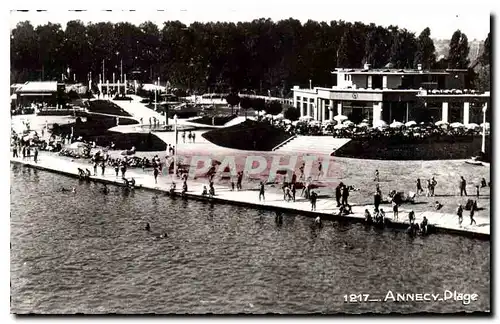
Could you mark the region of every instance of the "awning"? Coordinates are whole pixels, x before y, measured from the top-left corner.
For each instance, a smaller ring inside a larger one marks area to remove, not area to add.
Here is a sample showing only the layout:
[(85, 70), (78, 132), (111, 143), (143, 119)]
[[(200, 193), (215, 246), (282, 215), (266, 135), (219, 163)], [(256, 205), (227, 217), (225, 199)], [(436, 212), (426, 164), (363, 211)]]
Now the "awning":
[(55, 94), (53, 93), (23, 93), (21, 94), (18, 95), (25, 97), (23, 96), (52, 96)]

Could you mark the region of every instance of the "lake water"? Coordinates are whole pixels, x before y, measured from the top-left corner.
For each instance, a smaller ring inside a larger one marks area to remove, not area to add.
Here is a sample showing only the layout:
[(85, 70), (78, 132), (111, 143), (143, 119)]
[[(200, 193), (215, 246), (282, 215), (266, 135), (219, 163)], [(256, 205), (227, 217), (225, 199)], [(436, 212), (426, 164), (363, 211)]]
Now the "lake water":
[[(428, 312), (490, 311), (490, 242), (442, 234), (413, 239), (400, 232), (375, 230), (359, 224), (325, 222), (322, 228), (313, 227), (313, 219), (297, 215), (285, 214), (283, 224), (278, 227), (271, 212), (171, 198), (162, 195), (140, 190), (127, 194), (117, 187), (111, 187), (111, 193), (106, 196), (99, 193), (100, 184), (80, 183), (76, 179), (11, 164), (11, 313), (85, 313), (125, 313), (129, 314), (160, 313), (297, 313)], [(479, 294), (479, 298), (468, 305), (453, 301), (431, 302), (381, 302), (345, 303), (345, 294), (370, 294), (370, 298), (384, 298), (390, 290), (394, 293), (444, 293), (445, 290)], [(57, 192), (62, 187), (77, 187), (77, 194)], [(168, 232), (168, 239), (155, 240), (153, 235)], [(151, 223), (153, 234), (142, 230), (146, 222)]]

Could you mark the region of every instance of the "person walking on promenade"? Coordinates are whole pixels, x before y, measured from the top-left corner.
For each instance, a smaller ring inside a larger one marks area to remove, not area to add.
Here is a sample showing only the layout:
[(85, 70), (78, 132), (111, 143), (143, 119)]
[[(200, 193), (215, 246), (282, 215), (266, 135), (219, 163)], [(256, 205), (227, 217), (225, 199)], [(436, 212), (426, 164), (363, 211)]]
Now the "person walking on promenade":
[(238, 191), (241, 190), (242, 190), (242, 183), (243, 173), (241, 170), (239, 173), (238, 171), (237, 180), (237, 185), (236, 187)]
[(282, 189), (284, 200), (286, 196), (285, 192), (285, 188), (289, 185), (288, 184), (286, 180), (286, 174), (283, 178)]
[(98, 165), (97, 160), (94, 160), (93, 167), (93, 172), (94, 170), (93, 175), (96, 176), (97, 176), (97, 169)]
[(422, 221), (420, 225), (421, 231), (422, 229), (423, 234), (427, 234), (427, 229), (428, 221), (426, 217), (424, 216)]
[(379, 208), (381, 201), (381, 196), (379, 191), (377, 190), (375, 194), (374, 195), (374, 205), (375, 209), (378, 213), (379, 210)]
[(432, 189), (432, 185), (430, 180), (427, 180), (427, 189), (426, 196), (429, 197), (431, 196)]
[(231, 176), (231, 191), (234, 191), (235, 189), (234, 176)]
[(215, 196), (215, 191), (214, 184), (215, 183), (211, 182), (209, 184), (209, 196), (211, 197)]
[(322, 164), (320, 160), (318, 167), (318, 173), (317, 180), (319, 180), (320, 176), (321, 178), (323, 174), (322, 173)]
[(14, 144), (13, 149), (13, 158), (18, 158), (18, 151), (17, 146), (18, 145)]
[(413, 210), (411, 210), (408, 215), (410, 224), (413, 224), (415, 221), (415, 214)]
[(337, 207), (340, 207), (341, 203), (340, 202), (342, 195), (342, 190), (343, 184), (344, 183), (340, 182), (335, 189), (335, 194), (337, 205)]
[(35, 145), (34, 152), (34, 162), (37, 163), (38, 161), (38, 152), (39, 154), (38, 149)]
[(457, 209), (457, 213), (456, 211), (458, 217), (458, 221), (460, 225), (462, 224), (463, 220), (463, 207), (460, 203)]
[(394, 220), (398, 220), (398, 215), (399, 217), (398, 210), (398, 204), (394, 201), (392, 201), (392, 205), (393, 209)]
[(291, 189), (290, 190), (292, 195), (292, 199), (294, 203), (295, 202), (296, 190), (295, 185), (293, 182), (291, 185)]
[(21, 148), (22, 154), (22, 159), (25, 160), (26, 156), (26, 146), (22, 146), (22, 150)]
[(191, 131), (189, 131), (188, 136), (188, 142), (191, 143), (192, 139), (192, 135)]
[(317, 196), (316, 192), (312, 191), (310, 195), (311, 207), (311, 211), (315, 211), (316, 210), (316, 206)]
[(149, 123), (150, 129), (152, 126), (152, 120), (150, 116), (149, 118)]
[(26, 148), (26, 153), (28, 160), (31, 160), (31, 156), (30, 147), (29, 144)]
[(127, 168), (125, 162), (122, 162), (121, 167), (122, 178), (123, 177), (125, 177), (125, 175)]
[(157, 184), (157, 180), (159, 173), (159, 171), (157, 167), (155, 167), (153, 171), (154, 176), (155, 184)]
[(375, 172), (375, 176), (374, 181), (379, 182), (379, 173), (378, 168)]
[(476, 221), (474, 219), (475, 210), (477, 207), (476, 200), (471, 208), (470, 213), (470, 218), (471, 222), (470, 225), (472, 225), (474, 223), (476, 226)]
[(195, 143), (195, 138), (196, 136), (194, 132), (192, 135), (192, 142)]
[(185, 180), (184, 179), (182, 191), (182, 192), (180, 193), (184, 195), (188, 190), (187, 181)]
[(101, 162), (101, 171), (102, 171), (101, 175), (104, 176), (105, 172), (106, 164), (104, 160), (102, 161)]
[(476, 185), (476, 195), (478, 199), (480, 195), (480, 186), (478, 185)]
[(265, 201), (265, 189), (264, 184), (261, 180), (259, 187), (259, 201), (261, 201), (261, 199)]
[(481, 181), (481, 188), (483, 188), (487, 187), (487, 184), (485, 178), (482, 178)]
[(186, 131), (183, 131), (182, 136), (183, 143), (185, 143), (186, 135)]
[(466, 187), (466, 181), (463, 176), (461, 176), (460, 187), (460, 196), (464, 196), (463, 195), (467, 196)]
[(425, 192), (423, 191), (420, 178), (418, 178), (416, 182), (417, 191), (416, 189), (416, 191), (418, 195), (420, 195)]
[(282, 186), (283, 198), (285, 201), (287, 197), (286, 191), (287, 193), (288, 183), (287, 185), (286, 180), (285, 178)]
[(118, 177), (119, 171), (119, 165), (118, 161), (115, 161), (113, 165), (114, 167), (116, 177)]
[(300, 171), (299, 181), (300, 180), (301, 180), (305, 179), (304, 170), (305, 166), (305, 162), (303, 162), (299, 169)]
[(310, 187), (309, 178), (303, 186), (303, 188), (301, 192), (301, 197), (303, 196), (306, 198), (304, 199), (309, 199), (309, 194), (310, 192), (309, 191)]
[(435, 188), (437, 184), (437, 182), (434, 177), (432, 177), (431, 182), (431, 196), (435, 196)]
[(296, 174), (294, 171), (292, 175), (291, 183), (295, 185), (297, 178)]
[(342, 189), (342, 202), (341, 204), (345, 206), (348, 205), (349, 189), (350, 188), (344, 185)]
[(284, 200), (288, 202), (290, 202), (292, 199), (291, 191), (289, 186), (288, 185), (285, 187), (284, 194)]

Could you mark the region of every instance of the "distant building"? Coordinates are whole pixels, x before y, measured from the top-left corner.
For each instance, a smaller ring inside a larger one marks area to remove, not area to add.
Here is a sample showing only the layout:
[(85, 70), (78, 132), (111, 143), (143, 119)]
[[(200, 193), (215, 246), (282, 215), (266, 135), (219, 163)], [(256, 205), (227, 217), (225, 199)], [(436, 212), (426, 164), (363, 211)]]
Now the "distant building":
[(296, 85), (293, 89), (293, 104), (300, 112), (301, 117), (307, 115), (319, 121), (333, 119), (335, 115), (344, 115), (353, 119), (367, 119), (373, 122), (380, 120), (390, 123), (394, 120), (402, 122), (413, 120), (419, 122), (424, 116), (436, 122), (442, 120), (450, 123), (454, 122), (469, 123), (482, 123), (482, 107), (488, 104), (490, 100), (489, 92), (481, 94), (473, 90), (468, 90), (470, 83), (467, 76), (467, 70), (450, 69), (446, 70), (428, 71), (422, 70), (420, 65), (418, 69), (372, 69), (366, 64), (364, 69), (350, 69), (338, 68), (332, 71), (334, 85), (330, 88), (320, 87), (300, 88)]
[(14, 92), (17, 97), (17, 106), (26, 107), (34, 104), (37, 105), (44, 104), (50, 107), (57, 107), (58, 104), (62, 95), (65, 91), (65, 84), (54, 81), (29, 81), (20, 85), (15, 85), (16, 87)]

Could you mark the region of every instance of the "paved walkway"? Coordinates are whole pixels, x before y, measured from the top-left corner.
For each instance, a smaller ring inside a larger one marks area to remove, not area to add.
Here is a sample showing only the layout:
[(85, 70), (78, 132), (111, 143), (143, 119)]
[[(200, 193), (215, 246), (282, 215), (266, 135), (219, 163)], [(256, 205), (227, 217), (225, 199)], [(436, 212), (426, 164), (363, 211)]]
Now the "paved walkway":
[[(296, 202), (285, 202), (281, 193), (266, 191), (266, 201), (259, 202), (257, 188), (245, 188), (245, 182), (242, 186), (247, 190), (239, 191), (232, 191), (226, 186), (215, 185), (216, 199), (221, 202), (243, 204), (257, 208), (266, 207), (272, 207), (292, 209), (296, 212), (305, 212), (310, 213), (310, 204), (308, 200), (299, 197)], [(416, 221), (420, 223), (425, 215), (430, 223), (437, 228), (463, 234), (472, 233), (482, 234), (486, 236), (490, 236), (490, 221), (488, 217), (476, 217), (477, 225), (470, 226), (468, 212), (464, 211), (464, 224), (459, 226), (456, 215), (428, 211), (424, 212), (416, 212)], [(92, 170), (91, 165), (85, 160), (77, 160), (71, 161), (50, 153), (41, 152), (37, 166), (42, 169), (50, 170), (73, 175), (77, 175), (77, 168), (88, 169)], [(171, 175), (161, 175), (158, 179), (158, 183), (155, 185), (151, 170), (145, 172), (141, 169), (129, 169), (126, 174), (127, 178), (135, 177), (137, 186), (164, 191), (168, 191), (172, 181)], [(330, 215), (339, 211), (333, 198), (320, 199), (317, 202), (316, 215)], [(204, 184), (208, 187), (206, 179), (202, 181), (188, 180), (188, 196), (200, 197)], [(100, 167), (98, 176), (92, 178), (99, 181), (105, 181), (115, 183), (122, 183), (121, 177), (117, 178), (112, 167), (107, 167), (104, 176), (100, 175)], [(394, 221), (392, 211), (386, 209), (386, 217), (395, 223), (408, 224), (407, 216), (409, 209), (404, 207), (412, 205), (403, 205), (400, 209), (399, 221)], [(364, 209), (373, 210), (373, 205), (367, 206), (354, 204), (352, 208), (354, 214), (348, 218), (364, 219)], [(11, 162), (17, 162), (27, 165), (34, 165), (33, 161), (11, 158)], [(181, 190), (182, 182), (177, 180), (177, 191)]]
[(130, 102), (125, 100), (109, 100), (120, 107), (128, 113), (138, 120), (143, 117), (143, 123), (149, 123), (149, 119), (154, 117), (158, 119), (161, 123), (165, 121), (165, 117), (159, 113), (147, 107), (141, 102), (142, 98), (135, 95), (126, 95), (134, 100)]

